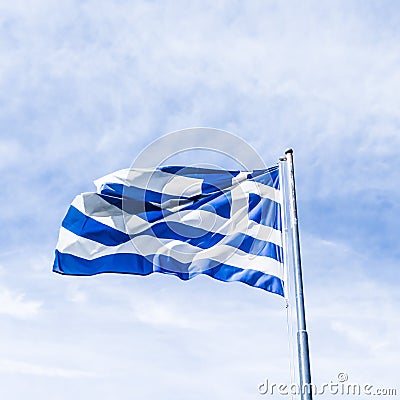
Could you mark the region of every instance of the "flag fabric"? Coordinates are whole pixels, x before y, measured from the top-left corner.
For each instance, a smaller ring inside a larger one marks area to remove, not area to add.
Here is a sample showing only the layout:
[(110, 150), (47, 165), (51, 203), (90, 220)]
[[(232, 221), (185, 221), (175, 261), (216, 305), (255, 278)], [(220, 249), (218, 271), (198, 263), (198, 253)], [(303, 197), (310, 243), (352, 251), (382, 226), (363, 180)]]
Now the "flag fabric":
[(62, 223), (55, 253), (53, 272), (69, 275), (93, 275), (101, 273), (121, 273), (143, 275), (158, 272), (175, 275), (184, 280), (190, 279), (199, 274), (205, 274), (221, 281), (239, 281), (283, 296), (283, 260), (281, 198), (278, 166), (255, 171), (228, 171), (216, 169), (171, 166), (152, 169), (125, 169), (95, 180), (96, 192), (79, 194), (73, 201)]

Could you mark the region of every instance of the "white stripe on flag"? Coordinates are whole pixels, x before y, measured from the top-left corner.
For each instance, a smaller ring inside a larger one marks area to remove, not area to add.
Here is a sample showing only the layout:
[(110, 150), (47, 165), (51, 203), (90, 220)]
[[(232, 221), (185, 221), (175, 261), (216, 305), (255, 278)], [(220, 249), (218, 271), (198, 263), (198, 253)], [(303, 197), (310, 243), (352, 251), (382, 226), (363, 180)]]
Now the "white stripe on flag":
[[(270, 242), (282, 247), (282, 236), (280, 231), (248, 219), (247, 209), (242, 207), (237, 210), (230, 219), (225, 218), (205, 210), (190, 210), (182, 211), (167, 216), (161, 220), (167, 223), (180, 222), (186, 225), (225, 235), (239, 233), (249, 235), (256, 239)], [(72, 203), (72, 205), (84, 214), (101, 223), (125, 233), (130, 234), (136, 234), (149, 229), (160, 221), (149, 222), (138, 216), (124, 213), (118, 208), (105, 201), (101, 197), (94, 193), (86, 193), (76, 196)]]
[(184, 242), (178, 240), (162, 239), (147, 235), (141, 235), (134, 238), (129, 241), (117, 246), (106, 246), (92, 240), (81, 237), (66, 229), (61, 226), (57, 250), (63, 253), (69, 254), (89, 260), (93, 260), (107, 255), (124, 253), (129, 254), (139, 254), (145, 256), (156, 254), (167, 255), (182, 263), (194, 263), (198, 261), (210, 259), (236, 267), (243, 269), (251, 269), (275, 276), (281, 279), (283, 278), (283, 268), (282, 263), (274, 259), (262, 256), (252, 255), (235, 248), (227, 245), (219, 244), (208, 249), (202, 249)]
[(183, 195), (187, 197), (202, 194), (202, 186), (203, 180), (179, 175), (172, 174), (158, 170), (150, 169), (123, 169), (100, 178), (94, 181), (98, 193), (100, 192), (102, 185), (112, 183), (118, 183), (130, 187), (136, 187), (142, 189), (149, 190), (167, 195), (178, 196), (178, 197)]

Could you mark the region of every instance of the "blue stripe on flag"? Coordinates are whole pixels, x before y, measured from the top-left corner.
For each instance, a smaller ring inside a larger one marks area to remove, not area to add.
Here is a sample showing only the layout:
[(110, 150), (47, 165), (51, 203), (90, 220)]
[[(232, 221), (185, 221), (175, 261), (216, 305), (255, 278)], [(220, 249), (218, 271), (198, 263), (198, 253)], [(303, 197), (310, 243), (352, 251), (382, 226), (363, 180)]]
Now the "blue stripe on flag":
[(161, 239), (168, 239), (181, 241), (203, 249), (207, 249), (219, 244), (225, 244), (237, 249), (242, 250), (250, 254), (264, 256), (272, 258), (282, 262), (282, 250), (278, 245), (265, 241), (260, 240), (244, 234), (237, 233), (228, 237), (219, 233), (206, 231), (201, 229), (176, 222), (162, 222), (154, 224), (151, 228), (139, 233), (157, 237)]
[(62, 227), (74, 233), (79, 236), (89, 239), (108, 246), (116, 246), (122, 243), (124, 243), (130, 240), (130, 236), (125, 233), (101, 223), (87, 216), (71, 205), (62, 223)]
[[(175, 196), (162, 193), (158, 193), (148, 189), (144, 189), (136, 187), (128, 186), (116, 183), (109, 183), (102, 186), (101, 190), (101, 194), (103, 195), (119, 197), (120, 196), (126, 200), (130, 200), (137, 201), (139, 204), (144, 202), (149, 203), (163, 204), (162, 203), (172, 199), (178, 198)], [(179, 198), (183, 200), (188, 198), (184, 196), (180, 196)]]
[(173, 213), (170, 211), (162, 208), (154, 204), (150, 203), (145, 203), (135, 200), (119, 197), (101, 194), (98, 194), (102, 199), (113, 205), (128, 214), (132, 214), (136, 215), (149, 222), (152, 222), (164, 218)]
[(165, 166), (163, 167), (159, 167), (158, 169), (163, 172), (170, 173), (170, 174), (205, 180), (211, 184), (216, 180), (220, 179), (221, 175), (228, 177), (236, 177), (241, 171), (232, 171), (216, 169), (200, 168), (195, 167), (175, 166)]
[(263, 198), (257, 194), (251, 193), (249, 195), (249, 219), (263, 225), (268, 226), (281, 231), (281, 220), (280, 218), (281, 208), (280, 204), (272, 200)]
[(181, 211), (192, 210), (200, 210), (202, 209), (215, 212), (219, 216), (229, 219), (231, 216), (231, 196), (228, 191), (228, 193), (220, 191), (216, 191), (216, 192), (205, 196), (194, 199), (194, 203), (182, 208)]
[(276, 260), (282, 263), (282, 248), (276, 244), (254, 238), (244, 234), (237, 233), (228, 237), (219, 233), (208, 231), (177, 222), (162, 222), (156, 223), (149, 228), (141, 231), (137, 234), (133, 234), (129, 235), (93, 219), (78, 210), (74, 206), (70, 206), (67, 214), (62, 224), (63, 227), (79, 236), (92, 240), (107, 246), (116, 246), (128, 242), (132, 237), (143, 235), (147, 235), (163, 239), (179, 240), (202, 249), (208, 249), (220, 243), (236, 248), (250, 254), (268, 257)]
[(273, 167), (267, 170), (255, 170), (250, 173), (247, 175), (247, 179), (267, 185), (279, 190), (280, 186), (279, 185), (279, 168), (277, 167)]
[[(281, 279), (255, 270), (243, 269), (211, 260), (208, 261), (209, 269), (201, 272), (190, 270), (191, 263), (186, 264), (178, 262), (170, 257), (162, 255), (154, 255), (151, 257), (145, 257), (141, 255), (121, 253), (104, 256), (93, 260), (88, 260), (69, 254), (60, 252), (56, 249), (53, 271), (62, 274), (70, 275), (89, 276), (104, 273), (118, 273), (140, 275), (148, 275), (154, 272), (159, 272), (176, 276), (183, 280), (189, 280), (200, 274), (204, 274), (221, 281), (239, 281), (283, 296), (283, 283)], [(177, 271), (171, 271), (171, 266)]]
[[(152, 203), (137, 200), (116, 195), (104, 194), (98, 194), (106, 201), (124, 211), (124, 212), (137, 215), (147, 221), (152, 222), (164, 218), (172, 213), (168, 209), (164, 209)], [(179, 211), (202, 209), (215, 212), (218, 215), (225, 218), (230, 218), (231, 214), (231, 197), (229, 192), (217, 191), (215, 193), (195, 196), (187, 200), (189, 205), (185, 206), (185, 202), (182, 202), (182, 207)]]

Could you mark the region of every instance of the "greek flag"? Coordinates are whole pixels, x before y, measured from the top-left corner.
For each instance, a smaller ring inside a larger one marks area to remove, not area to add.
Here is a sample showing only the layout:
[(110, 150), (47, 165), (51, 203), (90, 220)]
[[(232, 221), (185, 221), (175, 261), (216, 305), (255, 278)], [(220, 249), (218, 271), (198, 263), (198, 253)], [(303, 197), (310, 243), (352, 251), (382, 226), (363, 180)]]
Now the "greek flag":
[(143, 275), (157, 272), (175, 275), (184, 280), (190, 279), (201, 273), (222, 281), (239, 281), (283, 296), (283, 258), (281, 210), (282, 203), (279, 179), (279, 167), (250, 171), (230, 171), (206, 168), (171, 166), (151, 169), (127, 169), (118, 171), (95, 181), (96, 192), (79, 194), (73, 201), (62, 223), (55, 255), (53, 271), (68, 275), (93, 275), (101, 273), (121, 273)]

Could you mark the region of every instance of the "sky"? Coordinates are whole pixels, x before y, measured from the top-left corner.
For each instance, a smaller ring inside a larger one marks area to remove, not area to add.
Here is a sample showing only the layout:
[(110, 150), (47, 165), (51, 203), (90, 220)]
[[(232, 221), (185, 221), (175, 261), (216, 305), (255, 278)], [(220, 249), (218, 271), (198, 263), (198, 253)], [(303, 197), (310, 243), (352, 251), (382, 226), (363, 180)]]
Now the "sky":
[[(0, 224), (0, 398), (10, 400), (51, 398), (55, 400), (80, 399), (262, 399), (257, 386), (262, 382), (290, 383), (292, 351), (284, 301), (278, 296), (238, 283), (222, 283), (203, 275), (185, 283), (174, 277), (158, 274), (146, 277), (107, 275), (85, 278), (60, 276), (51, 272), (59, 226), (73, 197), (81, 192), (94, 190), (93, 180), (118, 169), (129, 167), (142, 150), (165, 134), (189, 127), (213, 127), (231, 132), (256, 149), (267, 165), (274, 165), (287, 147), (294, 148), (307, 315), (313, 380), (318, 384), (335, 380), (339, 372), (347, 373), (351, 382), (398, 389), (400, 306), (398, 265), (400, 194), (399, 182), (400, 112), (400, 2), (386, 0), (285, 1), (98, 1), (2, 0), (0, 4), (0, 168), (2, 180)], [(211, 155), (199, 152), (195, 161), (209, 163)]]

